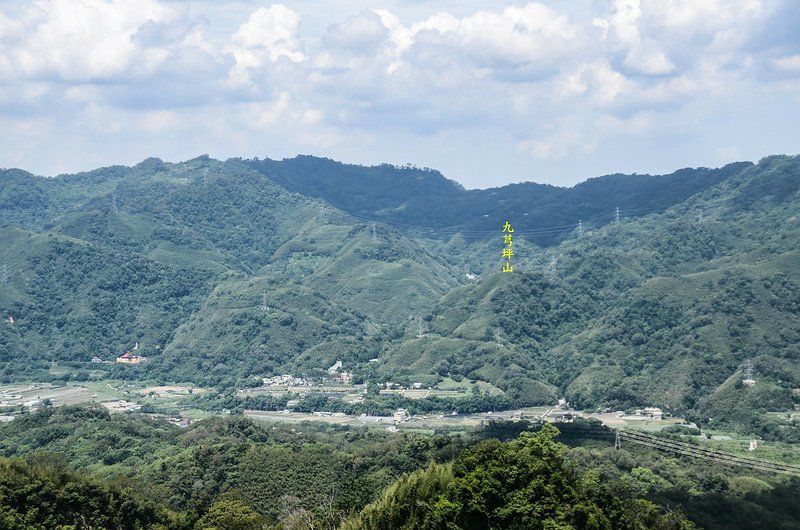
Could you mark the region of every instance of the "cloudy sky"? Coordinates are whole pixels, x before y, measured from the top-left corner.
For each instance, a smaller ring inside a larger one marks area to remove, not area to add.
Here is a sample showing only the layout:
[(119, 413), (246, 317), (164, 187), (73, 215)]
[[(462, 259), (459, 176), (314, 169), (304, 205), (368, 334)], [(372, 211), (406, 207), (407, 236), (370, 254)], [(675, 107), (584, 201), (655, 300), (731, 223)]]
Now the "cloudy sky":
[(468, 187), (483, 187), (524, 180), (570, 185), (589, 177), (614, 172), (664, 173), (685, 166), (717, 166), (735, 160), (755, 160), (767, 154), (800, 153), (800, 2), (789, 0), (557, 0), (536, 3), (470, 0), (347, 0), (264, 2), (153, 0), (2, 0), (0, 8), (0, 167), (19, 167), (47, 175), (136, 162), (153, 155), (175, 162), (206, 153), (218, 159), (238, 156), (280, 159), (302, 153), (366, 164), (385, 162), (433, 167)]

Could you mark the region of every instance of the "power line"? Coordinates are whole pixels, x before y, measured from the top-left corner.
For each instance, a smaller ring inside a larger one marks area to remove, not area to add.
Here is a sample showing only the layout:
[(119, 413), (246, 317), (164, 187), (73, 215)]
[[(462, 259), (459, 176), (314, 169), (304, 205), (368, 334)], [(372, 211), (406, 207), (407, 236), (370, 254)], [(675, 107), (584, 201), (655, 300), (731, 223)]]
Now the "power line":
[(747, 467), (758, 470), (785, 473), (800, 476), (800, 467), (788, 464), (742, 457), (734, 454), (700, 447), (684, 442), (672, 440), (634, 431), (622, 430), (619, 435), (623, 438), (644, 445), (648, 445), (654, 448), (694, 457), (703, 458), (729, 464)]
[[(467, 237), (488, 237), (496, 235), (497, 231), (493, 230), (488, 230), (461, 228), (451, 226), (445, 227), (418, 225), (397, 221), (382, 219), (370, 216), (365, 213), (357, 213), (340, 210), (342, 215), (367, 224), (379, 223), (406, 231), (429, 235), (434, 234), (449, 236), (461, 235)], [(517, 228), (518, 235), (532, 238), (541, 237), (557, 237), (566, 235), (574, 231), (579, 239), (586, 235), (586, 228), (580, 219), (577, 225), (556, 225), (525, 229)], [(641, 209), (626, 210), (626, 218), (661, 214), (665, 213), (649, 209), (639, 208)], [(622, 207), (615, 207), (612, 223), (616, 225), (620, 224), (622, 219)]]
[[(739, 456), (735, 454), (698, 446), (690, 443), (625, 429), (614, 429), (614, 436), (615, 448), (619, 449), (623, 440), (655, 449), (685, 456), (710, 460), (725, 464), (746, 467), (755, 470), (790, 474), (800, 476), (800, 466)], [(601, 426), (585, 426), (572, 424), (569, 431), (563, 434), (579, 434), (587, 437), (608, 439), (611, 432), (608, 428)]]
[[(361, 221), (370, 222), (378, 222), (395, 227), (421, 230), (426, 231), (464, 233), (487, 234), (496, 234), (495, 230), (476, 230), (452, 228), (448, 228), (425, 226), (385, 220), (369, 217), (362, 214), (357, 214), (346, 212), (347, 215)], [(574, 225), (564, 225), (560, 226), (543, 227), (538, 229), (525, 230), (525, 233), (566, 229), (574, 229)]]
[[(462, 229), (447, 227), (432, 227), (371, 218), (363, 215), (346, 212), (347, 215), (357, 220), (367, 223), (374, 223), (378, 222), (400, 229), (432, 233), (449, 234), (455, 235), (460, 234), (470, 236), (481, 236), (496, 235), (497, 231), (466, 229)], [(555, 235), (569, 232), (575, 230), (575, 225), (564, 225), (558, 226), (536, 228), (523, 230), (519, 228), (518, 232), (527, 235)]]

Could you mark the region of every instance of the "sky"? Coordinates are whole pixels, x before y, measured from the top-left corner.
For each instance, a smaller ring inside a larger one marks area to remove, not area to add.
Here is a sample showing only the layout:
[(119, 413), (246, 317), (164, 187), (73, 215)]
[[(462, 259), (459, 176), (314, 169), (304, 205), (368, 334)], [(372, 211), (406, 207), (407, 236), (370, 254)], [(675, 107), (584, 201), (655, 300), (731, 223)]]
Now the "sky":
[(390, 163), (434, 168), (471, 189), (524, 181), (571, 185), (594, 176), (618, 172), (662, 174), (684, 167), (716, 167), (735, 160), (756, 160), (768, 154), (800, 154), (800, 2), (791, 0), (570, 0), (531, 2), (464, 0), (345, 0), (268, 2), (152, 0), (2, 0), (0, 14), (0, 167), (19, 167), (38, 174), (53, 175), (116, 164), (131, 165), (151, 156), (175, 162), (206, 154), (216, 158), (284, 158), (306, 153), (358, 164)]

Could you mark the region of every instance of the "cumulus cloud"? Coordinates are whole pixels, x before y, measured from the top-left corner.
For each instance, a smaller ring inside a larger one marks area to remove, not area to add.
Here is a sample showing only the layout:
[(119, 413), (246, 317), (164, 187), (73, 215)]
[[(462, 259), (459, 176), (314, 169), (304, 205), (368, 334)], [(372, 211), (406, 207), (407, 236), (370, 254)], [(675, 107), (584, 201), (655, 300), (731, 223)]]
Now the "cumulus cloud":
[(298, 14), (281, 4), (277, 4), (266, 8), (260, 8), (251, 13), (247, 21), (240, 26), (237, 32), (232, 35), (233, 44), (227, 48), (235, 59), (235, 65), (231, 72), (231, 79), (236, 85), (250, 81), (249, 72), (284, 58), (292, 62), (301, 62), (307, 58), (300, 49), (300, 44), (296, 34), (298, 25), (300, 20)]
[(662, 75), (672, 73), (676, 67), (659, 47), (657, 42), (642, 35), (640, 28), (640, 21), (642, 14), (640, 0), (615, 0), (615, 12), (607, 19), (597, 19), (592, 22), (596, 25), (605, 29), (604, 36), (607, 40), (609, 36), (617, 40), (612, 47), (621, 49), (624, 55), (621, 65), (636, 72), (651, 75)]
[(172, 11), (155, 0), (143, 0), (139, 2), (94, 0), (39, 0), (23, 11), (18, 19), (11, 21), (6, 17), (0, 20), (0, 41), (4, 54), (2, 76), (6, 79), (53, 78), (71, 82), (109, 79), (126, 71), (135, 62), (140, 62), (146, 67), (159, 60), (159, 53), (153, 48), (138, 49), (132, 38), (144, 23), (167, 21)]

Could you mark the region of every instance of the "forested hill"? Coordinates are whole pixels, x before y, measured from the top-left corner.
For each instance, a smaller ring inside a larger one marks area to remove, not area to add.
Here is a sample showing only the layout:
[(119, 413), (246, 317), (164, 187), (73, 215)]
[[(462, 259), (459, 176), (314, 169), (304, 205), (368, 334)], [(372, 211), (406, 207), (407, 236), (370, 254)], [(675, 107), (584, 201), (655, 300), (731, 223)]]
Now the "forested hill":
[[(173, 164), (150, 158), (133, 167), (118, 166), (46, 179), (18, 170), (0, 170), (0, 381), (49, 379), (53, 365), (77, 378), (102, 377), (193, 382), (224, 387), (248, 386), (263, 376), (285, 373), (318, 374), (338, 360), (361, 381), (436, 384), (447, 378), (483, 380), (502, 390), (506, 406), (550, 403), (562, 396), (583, 407), (657, 406), (769, 436), (800, 440), (800, 429), (783, 415), (800, 401), (797, 345), (800, 340), (800, 158), (780, 156), (714, 169), (683, 170), (661, 177), (615, 175), (594, 179), (568, 189), (524, 183), (491, 190), (465, 190), (433, 171), (385, 166), (363, 168), (305, 156), (283, 162), (200, 158)], [(516, 226), (514, 274), (500, 274), (500, 228), (506, 219)], [(138, 343), (149, 362), (135, 366), (89, 364), (94, 355), (110, 360)], [(758, 385), (741, 385), (743, 363), (752, 364)], [(577, 218), (585, 221), (583, 237), (572, 228)], [(611, 223), (616, 206), (623, 210), (619, 223)], [(405, 225), (431, 227), (422, 231), (405, 229)]]
[(308, 196), (321, 198), (338, 208), (365, 219), (376, 219), (401, 227), (433, 228), (433, 234), (461, 232), (468, 236), (479, 237), (496, 232), (496, 218), (514, 218), (519, 231), (526, 231), (529, 239), (540, 245), (552, 245), (562, 240), (580, 220), (588, 226), (602, 226), (612, 221), (616, 207), (626, 216), (659, 213), (693, 195), (738, 173), (752, 165), (747, 162), (732, 163), (718, 169), (688, 168), (663, 176), (614, 174), (590, 179), (571, 188), (566, 188), (529, 182), (482, 190), (467, 190), (430, 168), (399, 167), (386, 164), (368, 167), (340, 163), (329, 159), (305, 156), (281, 160), (246, 160), (246, 164), (291, 190)]
[[(570, 234), (579, 219), (588, 227), (598, 227), (612, 222), (617, 207), (625, 217), (660, 213), (691, 196), (732, 176), (751, 166), (750, 162), (736, 162), (717, 169), (687, 168), (662, 176), (616, 174), (593, 178), (570, 188), (527, 182), (494, 188), (468, 190), (431, 168), (402, 167), (385, 164), (371, 167), (340, 163), (326, 158), (303, 156), (277, 161), (268, 159), (232, 160), (221, 162), (203, 156), (178, 164), (169, 164), (153, 157), (133, 167), (115, 166), (54, 178), (38, 177), (20, 169), (0, 170), (3, 186), (0, 192), (0, 222), (40, 227), (60, 213), (98, 200), (130, 207), (131, 199), (140, 205), (150, 200), (146, 190), (136, 188), (144, 181), (153, 181), (153, 176), (169, 177), (163, 182), (207, 185), (222, 176), (250, 174), (249, 168), (267, 177), (269, 182), (307, 197), (320, 199), (360, 220), (384, 222), (402, 229), (423, 228), (428, 236), (449, 236), (457, 232), (471, 238), (482, 238), (496, 231), (496, 218), (515, 219), (516, 226), (538, 245), (554, 245)], [(137, 196), (123, 195), (139, 191)]]

